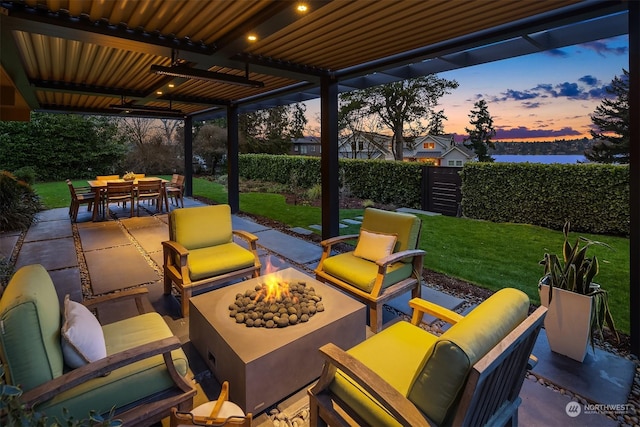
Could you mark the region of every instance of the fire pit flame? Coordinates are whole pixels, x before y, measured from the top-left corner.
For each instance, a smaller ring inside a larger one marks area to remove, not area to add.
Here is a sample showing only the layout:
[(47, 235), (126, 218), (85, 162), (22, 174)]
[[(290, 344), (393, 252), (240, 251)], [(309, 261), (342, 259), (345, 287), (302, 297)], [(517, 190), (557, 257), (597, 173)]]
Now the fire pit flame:
[(270, 257), (269, 256), (265, 269), (266, 274), (265, 279), (264, 286), (258, 291), (254, 303), (264, 299), (269, 302), (281, 302), (284, 298), (292, 296), (289, 290), (289, 285), (288, 281), (283, 280), (277, 272), (277, 268), (272, 265)]
[(316, 313), (324, 311), (324, 307), (321, 296), (317, 295), (314, 288), (301, 281), (291, 281), (282, 277), (274, 271), (269, 259), (265, 270), (268, 274), (263, 276), (264, 282), (256, 285), (254, 289), (249, 289), (244, 293), (237, 294), (235, 300), (229, 307), (231, 317), (235, 318), (236, 323), (242, 323), (249, 327), (262, 327), (269, 328), (284, 327), (302, 322), (307, 322)]

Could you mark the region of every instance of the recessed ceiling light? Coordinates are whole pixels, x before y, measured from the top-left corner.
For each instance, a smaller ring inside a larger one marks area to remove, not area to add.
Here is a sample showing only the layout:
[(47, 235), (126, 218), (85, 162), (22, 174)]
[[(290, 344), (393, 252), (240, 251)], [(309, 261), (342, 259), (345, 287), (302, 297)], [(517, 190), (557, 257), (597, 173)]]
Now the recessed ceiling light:
[(251, 42), (253, 42), (257, 41), (258, 37), (254, 34), (251, 34), (247, 36), (247, 40)]
[(161, 95), (164, 93), (161, 91), (157, 91), (156, 93), (157, 95)]
[(169, 88), (173, 88), (176, 86), (172, 83), (171, 83), (169, 84), (168, 85)]
[(308, 11), (308, 5), (305, 3), (299, 3), (296, 8), (297, 11), (301, 13), (303, 13)]

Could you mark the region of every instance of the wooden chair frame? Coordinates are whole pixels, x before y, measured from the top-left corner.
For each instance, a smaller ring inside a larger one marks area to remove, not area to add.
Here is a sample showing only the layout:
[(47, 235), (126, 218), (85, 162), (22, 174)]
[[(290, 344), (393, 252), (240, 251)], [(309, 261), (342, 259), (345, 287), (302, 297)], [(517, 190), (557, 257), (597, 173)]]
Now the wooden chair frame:
[(137, 182), (136, 199), (136, 212), (139, 217), (140, 201), (146, 200), (155, 201), (157, 212), (162, 212), (163, 190), (162, 180), (158, 179), (148, 179), (150, 180), (141, 179)]
[(71, 181), (67, 178), (66, 182), (69, 188), (70, 192), (71, 199), (70, 203), (69, 214), (73, 222), (76, 222), (79, 211), (80, 205), (85, 204), (87, 205), (87, 208), (90, 212), (92, 209), (93, 203), (98, 203), (98, 207), (100, 202), (96, 199), (95, 194), (90, 187), (74, 187)]
[[(233, 279), (248, 277), (256, 278), (260, 276), (261, 266), (257, 250), (257, 243), (258, 237), (248, 232), (241, 230), (232, 230), (233, 236), (239, 237), (247, 242), (248, 248), (254, 255), (254, 265), (249, 267), (196, 281), (191, 281), (189, 271), (187, 260), (188, 260), (189, 250), (179, 243), (171, 240), (162, 242), (163, 248), (164, 268), (164, 295), (170, 295), (174, 286), (179, 293), (181, 299), (180, 303), (183, 317), (189, 317), (189, 299), (192, 295), (195, 288), (207, 286), (212, 286), (228, 282)], [(173, 229), (172, 218), (169, 214), (169, 229)]]
[[(368, 306), (369, 310), (369, 320), (371, 331), (376, 332), (382, 330), (383, 326), (382, 306), (387, 302), (406, 292), (411, 292), (411, 298), (420, 298), (421, 294), (423, 263), (426, 252), (419, 249), (412, 249), (394, 253), (377, 261), (378, 270), (374, 285), (371, 292), (366, 292), (350, 284), (323, 271), (322, 267), (324, 262), (331, 254), (333, 245), (351, 240), (358, 239), (359, 235), (353, 234), (329, 238), (321, 242), (323, 252), (320, 260), (315, 270), (316, 280), (331, 284), (340, 288)], [(413, 272), (410, 277), (385, 288), (382, 285), (389, 266), (406, 259), (412, 259), (412, 266)], [(420, 242), (420, 232), (416, 241)]]
[(220, 394), (216, 401), (211, 413), (207, 417), (195, 416), (190, 412), (183, 412), (179, 411), (175, 408), (171, 409), (170, 427), (177, 427), (181, 425), (212, 426), (223, 426), (246, 427), (251, 427), (253, 418), (252, 413), (248, 413), (244, 417), (236, 416), (225, 418), (218, 417), (224, 404), (229, 398), (229, 385), (228, 381), (224, 381), (222, 385)]
[(178, 199), (180, 202), (180, 206), (184, 208), (184, 198), (183, 200), (184, 192), (184, 181), (185, 177), (183, 175), (173, 174), (171, 182), (166, 185), (166, 191), (167, 197), (172, 199), (172, 204), (175, 204), (175, 206), (178, 206)]
[(105, 199), (105, 213), (108, 208), (109, 204), (113, 202), (122, 202), (124, 207), (126, 208), (126, 203), (130, 202), (130, 216), (134, 217), (134, 207), (135, 195), (133, 187), (133, 181), (125, 181), (119, 182), (111, 181), (107, 181), (107, 185)]
[[(473, 366), (465, 382), (452, 424), (456, 426), (507, 425), (517, 425), (517, 412), (521, 399), (519, 395), (527, 371), (533, 362), (531, 354), (544, 319), (547, 309), (540, 306)], [(310, 401), (310, 426), (343, 426), (364, 425), (362, 418), (354, 411), (334, 396), (329, 387), (338, 368), (370, 394), (404, 426), (427, 426), (431, 424), (411, 401), (391, 386), (364, 364), (330, 342), (319, 350), (326, 361), (318, 383), (308, 390)], [(450, 323), (456, 323), (463, 316), (424, 300), (412, 300), (410, 304), (414, 310), (411, 323), (418, 326), (426, 312)]]
[[(24, 393), (21, 397), (22, 401), (30, 408), (40, 402), (48, 400), (58, 394), (81, 384), (91, 379), (105, 375), (114, 370), (147, 358), (161, 354), (170, 376), (175, 384), (175, 390), (167, 395), (160, 396), (155, 399), (147, 400), (126, 410), (115, 413), (115, 418), (123, 421), (124, 426), (147, 426), (160, 421), (170, 415), (171, 408), (177, 407), (184, 411), (192, 410), (193, 404), (193, 398), (196, 393), (196, 388), (182, 376), (178, 373), (172, 360), (171, 351), (181, 348), (181, 343), (178, 337), (174, 336), (123, 351), (75, 369)], [(147, 289), (139, 288), (106, 295), (84, 301), (84, 305), (91, 310), (96, 310), (98, 314), (105, 305), (117, 301), (135, 300), (138, 311), (141, 315), (145, 313), (142, 297), (148, 293)]]

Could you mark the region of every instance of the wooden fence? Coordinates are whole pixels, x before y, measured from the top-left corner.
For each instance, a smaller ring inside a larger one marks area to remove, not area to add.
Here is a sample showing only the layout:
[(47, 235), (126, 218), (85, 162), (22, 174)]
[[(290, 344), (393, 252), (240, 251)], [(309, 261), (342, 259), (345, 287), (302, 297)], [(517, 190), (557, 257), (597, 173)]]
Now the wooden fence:
[(438, 213), (449, 216), (461, 216), (461, 185), (462, 181), (459, 173), (463, 167), (448, 167), (424, 166), (422, 170), (422, 194), (421, 198), (422, 210)]

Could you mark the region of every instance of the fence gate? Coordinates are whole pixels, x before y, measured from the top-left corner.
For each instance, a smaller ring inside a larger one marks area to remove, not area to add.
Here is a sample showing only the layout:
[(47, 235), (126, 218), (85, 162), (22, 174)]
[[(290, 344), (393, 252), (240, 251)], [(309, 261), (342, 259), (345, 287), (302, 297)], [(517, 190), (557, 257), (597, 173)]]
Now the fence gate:
[(438, 213), (449, 216), (460, 216), (461, 193), (460, 189), (462, 181), (459, 172), (463, 169), (460, 167), (452, 167), (424, 166), (422, 170), (422, 209), (428, 211)]

